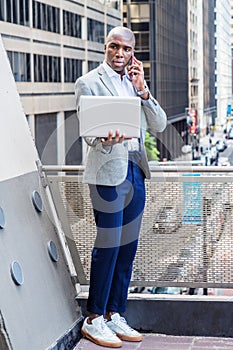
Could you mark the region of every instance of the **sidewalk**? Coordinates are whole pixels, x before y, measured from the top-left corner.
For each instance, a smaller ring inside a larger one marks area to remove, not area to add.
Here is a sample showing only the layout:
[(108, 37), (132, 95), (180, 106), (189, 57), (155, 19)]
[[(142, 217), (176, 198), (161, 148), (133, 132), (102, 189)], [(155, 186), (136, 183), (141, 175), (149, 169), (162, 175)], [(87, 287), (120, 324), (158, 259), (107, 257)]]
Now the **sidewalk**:
[[(138, 343), (123, 342), (122, 350), (214, 350), (233, 350), (233, 338), (215, 338), (213, 337), (173, 336), (157, 334), (145, 334), (144, 338), (142, 342)], [(91, 350), (110, 349), (108, 348), (96, 345), (83, 337), (74, 349), (75, 350)]]

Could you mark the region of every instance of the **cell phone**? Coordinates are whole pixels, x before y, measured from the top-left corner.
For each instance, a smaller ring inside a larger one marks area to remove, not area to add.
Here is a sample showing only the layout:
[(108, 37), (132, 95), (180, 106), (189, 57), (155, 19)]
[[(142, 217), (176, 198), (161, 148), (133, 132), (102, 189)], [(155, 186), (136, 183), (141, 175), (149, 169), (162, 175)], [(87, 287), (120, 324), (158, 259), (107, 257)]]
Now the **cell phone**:
[[(129, 71), (133, 62), (133, 59), (134, 55), (132, 54), (130, 59), (127, 65), (127, 71)], [(131, 73), (129, 76), (130, 80), (132, 77)]]
[(134, 55), (132, 54), (130, 59), (127, 65), (127, 68), (129, 71), (131, 64), (132, 66), (133, 60)]

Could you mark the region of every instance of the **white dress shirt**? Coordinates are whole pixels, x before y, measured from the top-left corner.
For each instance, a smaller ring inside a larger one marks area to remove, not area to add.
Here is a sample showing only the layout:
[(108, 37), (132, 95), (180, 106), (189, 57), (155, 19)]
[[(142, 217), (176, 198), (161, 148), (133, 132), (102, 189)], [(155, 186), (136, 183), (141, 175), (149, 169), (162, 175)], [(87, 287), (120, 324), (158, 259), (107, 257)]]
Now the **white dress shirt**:
[[(128, 76), (127, 77), (127, 73), (122, 76), (114, 71), (107, 63), (105, 60), (103, 63), (104, 69), (105, 69), (113, 84), (119, 96), (135, 96), (135, 91), (133, 86)], [(130, 151), (139, 150), (139, 143), (137, 138), (132, 138), (131, 140), (127, 141), (128, 143), (128, 150)]]

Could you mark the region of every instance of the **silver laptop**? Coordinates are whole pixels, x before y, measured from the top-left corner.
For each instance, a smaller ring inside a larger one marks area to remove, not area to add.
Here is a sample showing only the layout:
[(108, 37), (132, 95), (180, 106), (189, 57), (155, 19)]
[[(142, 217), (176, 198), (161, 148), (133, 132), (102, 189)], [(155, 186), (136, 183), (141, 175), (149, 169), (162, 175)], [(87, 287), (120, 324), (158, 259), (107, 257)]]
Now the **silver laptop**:
[(140, 137), (141, 102), (140, 97), (128, 96), (80, 96), (80, 102), (78, 115), (80, 126), (80, 136), (85, 137), (85, 136), (92, 137), (107, 137), (109, 131), (112, 130), (114, 134), (117, 129), (127, 137), (125, 138)]

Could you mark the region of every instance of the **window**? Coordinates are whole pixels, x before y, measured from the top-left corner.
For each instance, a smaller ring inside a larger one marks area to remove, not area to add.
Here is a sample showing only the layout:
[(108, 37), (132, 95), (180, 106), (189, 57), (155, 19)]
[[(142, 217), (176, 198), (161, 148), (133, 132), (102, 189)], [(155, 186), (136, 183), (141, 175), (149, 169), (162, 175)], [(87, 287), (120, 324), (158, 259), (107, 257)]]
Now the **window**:
[(64, 35), (68, 35), (74, 37), (81, 38), (81, 16), (67, 11), (63, 11), (63, 33)]
[(7, 2), (6, 13), (6, 21), (9, 22), (13, 22), (12, 9), (12, 2), (11, 0)]
[(18, 16), (19, 18), (18, 14), (19, 16), (18, 0), (12, 0), (12, 6), (13, 4), (12, 8), (13, 22), (14, 23), (19, 23), (19, 19)]
[(1, 0), (0, 5), (0, 20), (1, 20), (17, 24), (29, 26), (29, 0)]
[(146, 52), (136, 52), (135, 55), (136, 56), (138, 60), (143, 61), (150, 61), (150, 56), (149, 52), (145, 51)]
[(60, 57), (49, 56), (41, 55), (34, 55), (34, 81), (37, 82), (60, 82), (61, 80), (61, 72)]
[(35, 115), (35, 141), (36, 145), (41, 161), (45, 164), (57, 164), (57, 118), (55, 112), (54, 114), (50, 113), (52, 114), (47, 114)]
[(5, 19), (5, 3), (6, 2), (2, 1), (0, 3), (0, 21), (4, 21)]
[(60, 12), (59, 8), (35, 1), (33, 1), (33, 27), (39, 29), (56, 33), (60, 33)]
[(30, 54), (28, 53), (23, 53), (8, 51), (8, 56), (11, 66), (15, 81), (22, 82), (27, 82), (31, 81), (30, 66), (31, 68), (30, 59)]
[(103, 62), (89, 61), (88, 62), (88, 71), (89, 71), (97, 67), (97, 65), (98, 67), (100, 63), (101, 63)]
[(81, 164), (82, 160), (82, 138), (78, 137), (79, 133), (79, 124), (76, 111), (67, 111), (69, 112), (65, 112), (65, 149), (66, 159), (65, 163), (70, 165), (75, 164), (73, 165)]
[(28, 25), (29, 27), (29, 1), (27, 0), (20, 0), (19, 5), (19, 24), (24, 25)]
[(109, 31), (111, 30), (115, 27), (114, 26), (107, 24), (107, 33), (111, 32)]
[(131, 27), (132, 31), (149, 31), (149, 22), (137, 22), (135, 23), (131, 23)]
[(144, 75), (145, 79), (147, 82), (148, 83), (150, 79), (150, 67), (144, 67)]
[(150, 35), (149, 37), (149, 32), (145, 32), (143, 33), (135, 33), (135, 37), (136, 43), (135, 49), (139, 51), (145, 51), (145, 50), (149, 51), (149, 41)]
[(89, 18), (87, 19), (88, 31), (88, 40), (91, 41), (102, 43), (104, 43), (104, 24), (101, 22)]
[(82, 62), (81, 60), (65, 58), (64, 61), (64, 81), (67, 82), (75, 82), (77, 78), (81, 76), (82, 74)]

